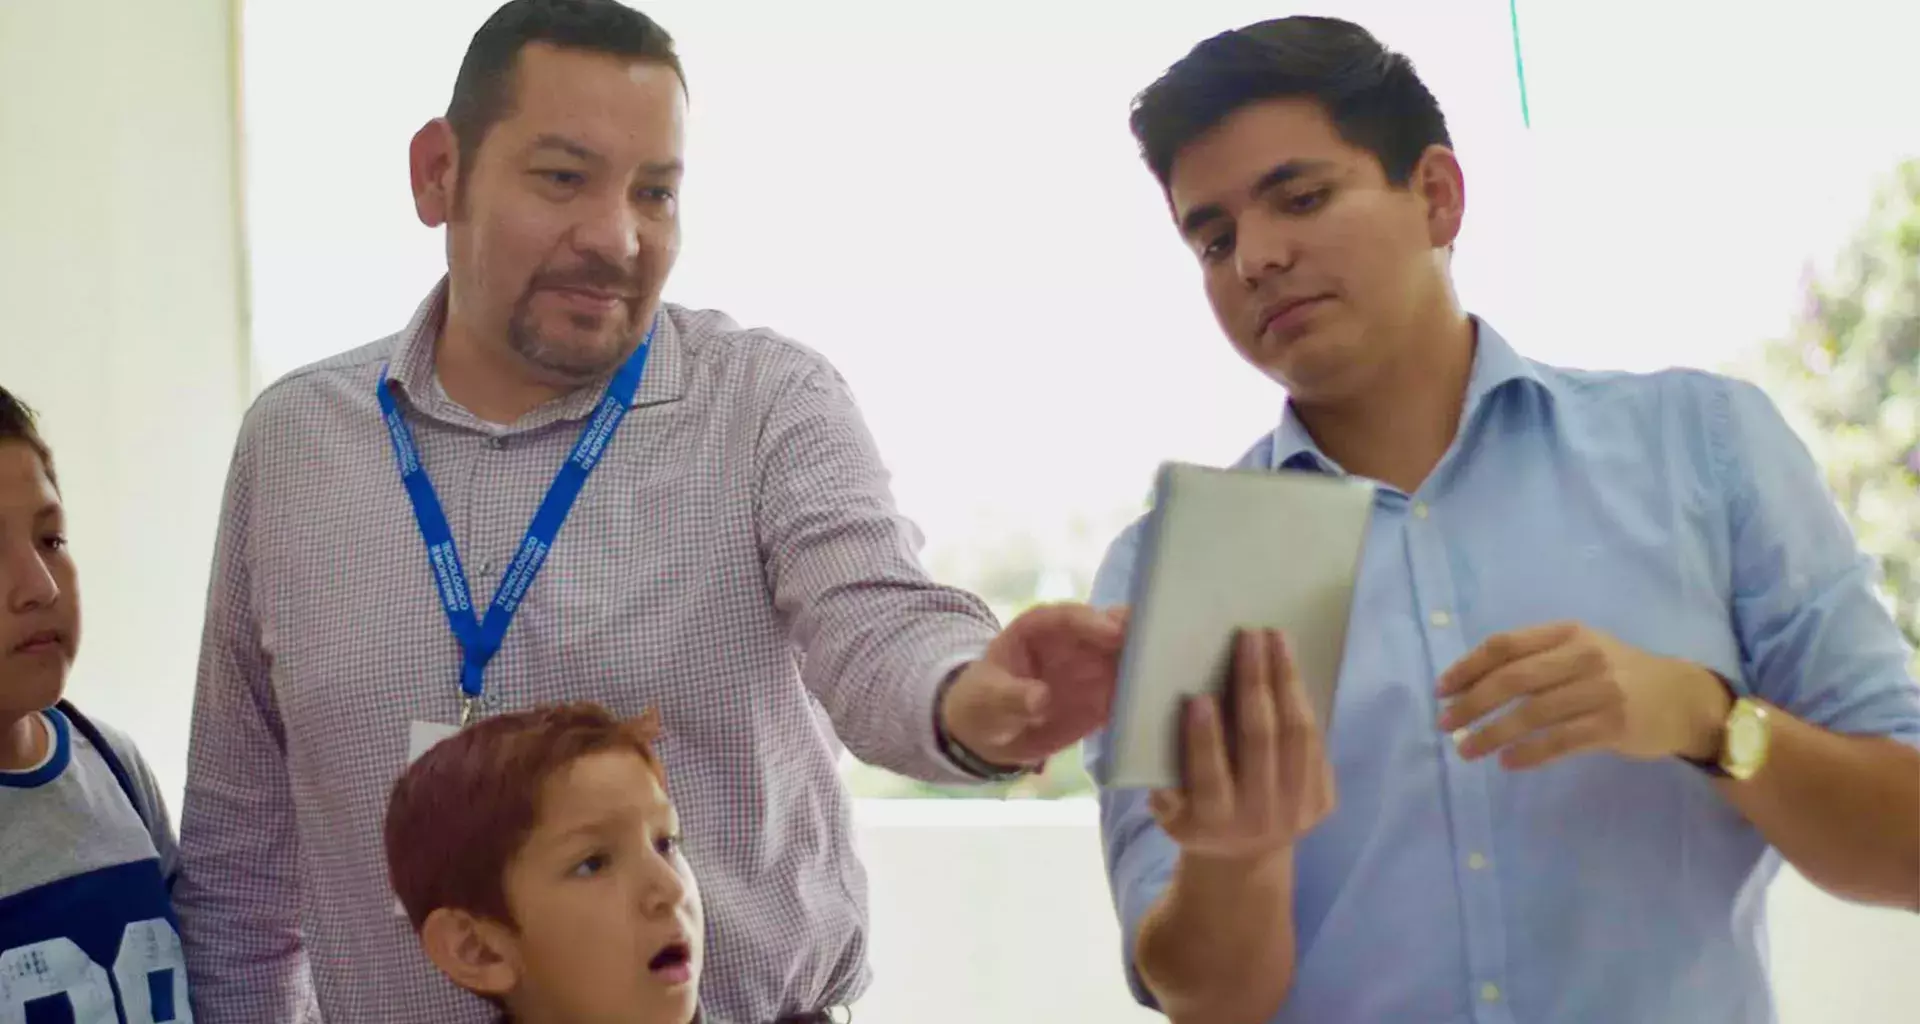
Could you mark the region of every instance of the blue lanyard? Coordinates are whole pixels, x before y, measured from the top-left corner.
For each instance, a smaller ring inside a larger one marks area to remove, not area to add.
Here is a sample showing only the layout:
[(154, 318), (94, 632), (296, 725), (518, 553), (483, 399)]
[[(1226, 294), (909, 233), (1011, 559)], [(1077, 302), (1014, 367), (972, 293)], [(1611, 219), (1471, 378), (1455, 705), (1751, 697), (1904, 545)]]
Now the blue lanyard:
[(463, 656), (459, 682), (463, 694), (460, 725), (470, 724), (484, 690), (484, 669), (500, 648), (510, 622), (542, 565), (586, 480), (600, 460), (637, 393), (653, 337), (652, 329), (613, 377), (595, 411), (587, 421), (567, 461), (559, 469), (482, 619), (477, 620), (469, 587), (446, 516), (423, 465), (414, 438), (391, 393), (385, 366), (375, 390), (390, 434), (402, 482), (412, 504), (442, 604)]

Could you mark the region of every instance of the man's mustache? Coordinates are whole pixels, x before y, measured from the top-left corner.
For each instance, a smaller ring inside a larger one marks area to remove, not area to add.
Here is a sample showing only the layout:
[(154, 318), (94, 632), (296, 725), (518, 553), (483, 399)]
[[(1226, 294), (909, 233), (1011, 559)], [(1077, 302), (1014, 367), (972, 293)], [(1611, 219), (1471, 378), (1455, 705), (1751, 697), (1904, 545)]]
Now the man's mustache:
[(642, 293), (638, 270), (625, 270), (602, 258), (590, 257), (577, 266), (558, 271), (541, 272), (532, 279), (530, 290), (581, 288), (619, 294), (627, 298), (636, 298)]

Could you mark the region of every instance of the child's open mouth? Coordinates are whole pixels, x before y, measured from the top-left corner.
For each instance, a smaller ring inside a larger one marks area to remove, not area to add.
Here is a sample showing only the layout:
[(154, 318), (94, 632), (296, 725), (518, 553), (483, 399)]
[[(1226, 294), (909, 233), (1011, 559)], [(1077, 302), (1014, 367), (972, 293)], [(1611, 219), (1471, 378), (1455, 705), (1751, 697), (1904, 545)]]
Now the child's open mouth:
[(648, 965), (650, 972), (658, 979), (672, 987), (691, 981), (691, 952), (689, 944), (684, 941), (676, 941), (667, 945), (652, 957)]

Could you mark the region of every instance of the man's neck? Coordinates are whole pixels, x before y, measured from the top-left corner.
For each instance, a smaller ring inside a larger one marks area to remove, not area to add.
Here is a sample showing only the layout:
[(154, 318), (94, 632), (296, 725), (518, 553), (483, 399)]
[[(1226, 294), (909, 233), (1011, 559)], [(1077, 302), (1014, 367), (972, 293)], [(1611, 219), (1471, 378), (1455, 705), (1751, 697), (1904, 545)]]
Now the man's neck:
[(1477, 346), (1472, 321), (1459, 312), (1397, 347), (1406, 356), (1385, 367), (1385, 374), (1345, 401), (1316, 406), (1295, 405), (1295, 412), (1323, 452), (1348, 472), (1386, 483), (1410, 495), (1419, 488), (1444, 456), (1458, 429)]
[(45, 728), (41, 725), (39, 713), (28, 713), (5, 722), (0, 722), (0, 770), (23, 771), (33, 768), (46, 758), (50, 741)]
[(479, 344), (450, 314), (433, 351), (433, 368), (448, 397), (483, 421), (506, 427), (530, 412), (575, 390), (577, 386), (539, 379), (528, 373), (527, 368), (498, 347)]

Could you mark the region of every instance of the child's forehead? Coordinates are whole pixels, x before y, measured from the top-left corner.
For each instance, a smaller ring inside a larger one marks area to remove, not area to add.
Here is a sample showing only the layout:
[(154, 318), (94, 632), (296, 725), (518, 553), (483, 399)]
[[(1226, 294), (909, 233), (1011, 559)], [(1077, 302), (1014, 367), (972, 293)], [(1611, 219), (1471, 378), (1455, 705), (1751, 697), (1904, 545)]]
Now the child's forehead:
[(653, 818), (670, 818), (674, 810), (653, 768), (634, 750), (619, 748), (593, 752), (580, 757), (554, 771), (542, 785), (535, 823), (536, 832), (574, 828), (593, 819), (638, 815)]

